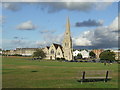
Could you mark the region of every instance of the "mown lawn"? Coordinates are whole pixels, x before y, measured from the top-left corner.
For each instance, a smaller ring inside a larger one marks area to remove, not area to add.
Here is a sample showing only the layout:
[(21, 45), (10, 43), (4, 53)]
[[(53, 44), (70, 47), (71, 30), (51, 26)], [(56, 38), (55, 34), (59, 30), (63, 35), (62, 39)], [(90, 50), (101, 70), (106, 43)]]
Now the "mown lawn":
[[(48, 61), (33, 61), (29, 58), (11, 57), (3, 57), (2, 60), (2, 66), (3, 64), (2, 71), (3, 79), (2, 82), (3, 88), (118, 88), (118, 64), (115, 63), (111, 65), (104, 66), (104, 64), (102, 63), (88, 63), (66, 62)], [(85, 70), (112, 70), (112, 80), (111, 80), (107, 82), (106, 83), (102, 81), (98, 82), (85, 82), (81, 84), (80, 82), (77, 82), (78, 72), (83, 71)]]

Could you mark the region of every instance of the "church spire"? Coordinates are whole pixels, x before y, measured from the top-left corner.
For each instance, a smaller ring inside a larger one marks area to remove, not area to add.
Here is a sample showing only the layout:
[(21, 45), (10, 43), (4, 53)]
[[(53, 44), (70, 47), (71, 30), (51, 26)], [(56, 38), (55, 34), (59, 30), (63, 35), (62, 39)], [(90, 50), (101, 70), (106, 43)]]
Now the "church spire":
[(70, 36), (70, 21), (68, 16), (67, 18), (66, 29), (66, 34), (69, 34)]
[(72, 46), (72, 42), (70, 30), (70, 24), (69, 17), (67, 17), (66, 28), (65, 35), (64, 33), (63, 46), (62, 44), (64, 53), (64, 58), (67, 60), (72, 60), (73, 59)]

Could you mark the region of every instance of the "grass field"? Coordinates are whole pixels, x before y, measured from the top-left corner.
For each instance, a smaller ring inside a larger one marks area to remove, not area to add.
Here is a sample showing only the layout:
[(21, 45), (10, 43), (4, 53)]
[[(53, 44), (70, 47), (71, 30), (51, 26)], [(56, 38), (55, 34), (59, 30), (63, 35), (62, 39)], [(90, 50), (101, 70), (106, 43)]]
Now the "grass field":
[[(2, 60), (3, 67), (2, 70), (2, 82), (3, 88), (118, 88), (118, 64), (115, 63), (111, 65), (104, 66), (104, 64), (102, 63), (88, 63), (66, 62), (48, 61), (34, 61), (30, 60), (30, 58), (12, 57), (3, 57)], [(85, 82), (81, 84), (79, 81), (78, 83), (76, 78), (79, 71), (83, 71), (84, 70), (112, 70), (112, 80), (111, 80), (107, 82), (99, 81), (101, 82)]]

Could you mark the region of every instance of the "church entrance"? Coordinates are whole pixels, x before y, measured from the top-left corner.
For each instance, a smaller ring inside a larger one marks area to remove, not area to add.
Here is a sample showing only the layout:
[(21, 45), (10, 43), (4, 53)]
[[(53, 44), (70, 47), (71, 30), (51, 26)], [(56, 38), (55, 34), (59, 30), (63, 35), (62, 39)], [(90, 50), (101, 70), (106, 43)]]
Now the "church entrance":
[(50, 60), (52, 60), (52, 56), (50, 56)]

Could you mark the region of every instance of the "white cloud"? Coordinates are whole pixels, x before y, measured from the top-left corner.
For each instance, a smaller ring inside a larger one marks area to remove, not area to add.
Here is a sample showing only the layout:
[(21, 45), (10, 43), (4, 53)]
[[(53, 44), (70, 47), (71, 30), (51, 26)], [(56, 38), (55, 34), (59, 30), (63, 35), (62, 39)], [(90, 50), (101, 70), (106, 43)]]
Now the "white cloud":
[[(102, 10), (106, 8), (112, 4), (112, 2), (108, 1), (110, 2), (104, 2), (106, 1), (100, 2), (98, 0), (94, 0), (94, 2), (89, 1), (91, 0), (85, 2), (85, 1), (80, 0), (82, 1), (77, 0), (79, 1), (77, 2), (76, 2), (73, 0), (68, 0), (70, 1), (63, 0), (55, 2), (57, 0), (54, 0), (54, 2), (50, 2), (52, 1), (50, 0), (46, 1), (42, 1), (47, 3), (37, 3), (36, 6), (40, 6), (40, 8), (48, 10), (49, 13), (57, 12), (62, 10), (77, 11), (87, 12), (95, 9), (98, 10)], [(19, 10), (24, 6), (26, 5), (20, 5), (25, 3), (12, 3), (12, 2), (10, 3), (3, 3), (3, 7), (7, 9), (13, 11), (17, 11)], [(28, 5), (31, 4), (29, 5), (36, 4), (31, 2), (43, 2), (40, 0), (29, 0), (25, 1), (23, 0), (18, 1), (21, 2), (27, 2)], [(16, 2), (16, 0), (14, 1)]]
[[(119, 30), (116, 28), (118, 25), (117, 16), (110, 25), (106, 26), (104, 26), (98, 27), (94, 29), (88, 30), (84, 32), (77, 37), (77, 36), (72, 38), (73, 42), (73, 45), (76, 46), (93, 46), (99, 48), (106, 48), (117, 47), (118, 43), (118, 34), (115, 32), (113, 32), (114, 29), (117, 30), (115, 29)], [(44, 41), (42, 42), (40, 41), (36, 42), (36, 44), (44, 46), (49, 45), (53, 43), (57, 43), (62, 44), (63, 36), (64, 36), (63, 34), (57, 35), (53, 34), (55, 33), (50, 33), (50, 30), (49, 32), (42, 34), (44, 39)], [(101, 22), (103, 22), (102, 20)]]
[(102, 1), (104, 2), (95, 2), (95, 6), (96, 8), (94, 9), (98, 10), (102, 10), (106, 8), (111, 5), (113, 1), (112, 2), (108, 2)]
[(3, 46), (2, 48), (5, 49), (14, 49), (18, 47), (21, 48), (39, 48), (51, 45), (52, 43), (56, 43), (61, 44), (62, 43), (63, 35), (64, 34), (54, 35), (52, 34), (54, 33), (44, 33), (43, 35), (42, 33), (43, 39), (42, 41), (38, 40), (36, 41), (35, 39), (35, 41), (23, 39), (21, 38), (16, 38), (15, 40), (15, 38), (11, 40), (7, 39), (3, 39), (3, 44), (2, 42)]
[[(50, 2), (46, 3), (39, 3), (39, 5), (42, 5), (42, 9), (44, 9), (48, 10), (48, 13), (52, 13), (57, 12), (62, 10), (77, 11), (87, 12), (93, 10), (102, 10), (106, 8), (112, 4), (112, 2), (108, 1), (110, 2), (104, 2), (106, 1), (100, 2), (98, 0), (94, 0), (94, 2), (90, 1), (90, 0), (86, 2), (85, 1), (81, 2), (78, 0), (78, 2), (74, 2), (73, 0), (67, 0), (69, 1), (63, 0), (61, 1), (63, 2), (52, 2), (48, 3)], [(110, 0), (112, 1), (114, 0)]]
[(41, 41), (43, 42), (39, 41), (35, 43), (42, 46), (48, 46), (52, 44), (52, 43), (56, 43), (61, 44), (62, 43), (63, 35), (64, 34), (60, 34), (56, 35), (55, 32), (57, 31), (53, 30), (43, 30), (41, 31), (40, 31), (42, 38), (43, 36), (43, 41)]
[(21, 9), (20, 5), (18, 4), (20, 3), (3, 3), (2, 7), (3, 5), (3, 8), (13, 11), (17, 11)]
[[(105, 47), (109, 48), (114, 47), (118, 47), (118, 32), (117, 34), (118, 28), (118, 18), (117, 16), (109, 26), (104, 26), (98, 27), (94, 29), (86, 31), (78, 37), (77, 36), (74, 40), (73, 38), (74, 42), (74, 45), (81, 46), (90, 46), (88, 45), (93, 46), (101, 48), (107, 48)], [(117, 32), (114, 32), (115, 31)]]
[(36, 41), (25, 40), (21, 39), (12, 39), (14, 40), (8, 39), (3, 39), (2, 42), (2, 48), (5, 49), (14, 49), (19, 47), (20, 48), (30, 48), (35, 47), (35, 43)]
[(94, 8), (94, 3), (90, 2), (84, 3), (86, 2), (76, 2), (78, 3), (74, 2), (58, 2), (60, 3), (56, 2), (58, 3), (54, 2), (52, 3), (41, 3), (38, 5), (43, 5), (41, 7), (49, 11), (48, 12), (48, 13), (52, 13), (57, 12), (63, 10), (77, 11), (81, 11), (85, 12), (89, 11)]
[[(114, 20), (109, 26), (110, 29), (116, 31), (114, 30), (118, 30), (118, 18), (117, 16)], [(120, 18), (120, 17), (119, 16), (119, 18)]]
[(33, 30), (37, 28), (38, 27), (31, 22), (33, 21), (27, 21), (22, 23), (16, 27), (18, 30)]
[(77, 38), (72, 38), (73, 42), (75, 46), (90, 46), (91, 44), (91, 40), (90, 42), (87, 38), (79, 37)]

